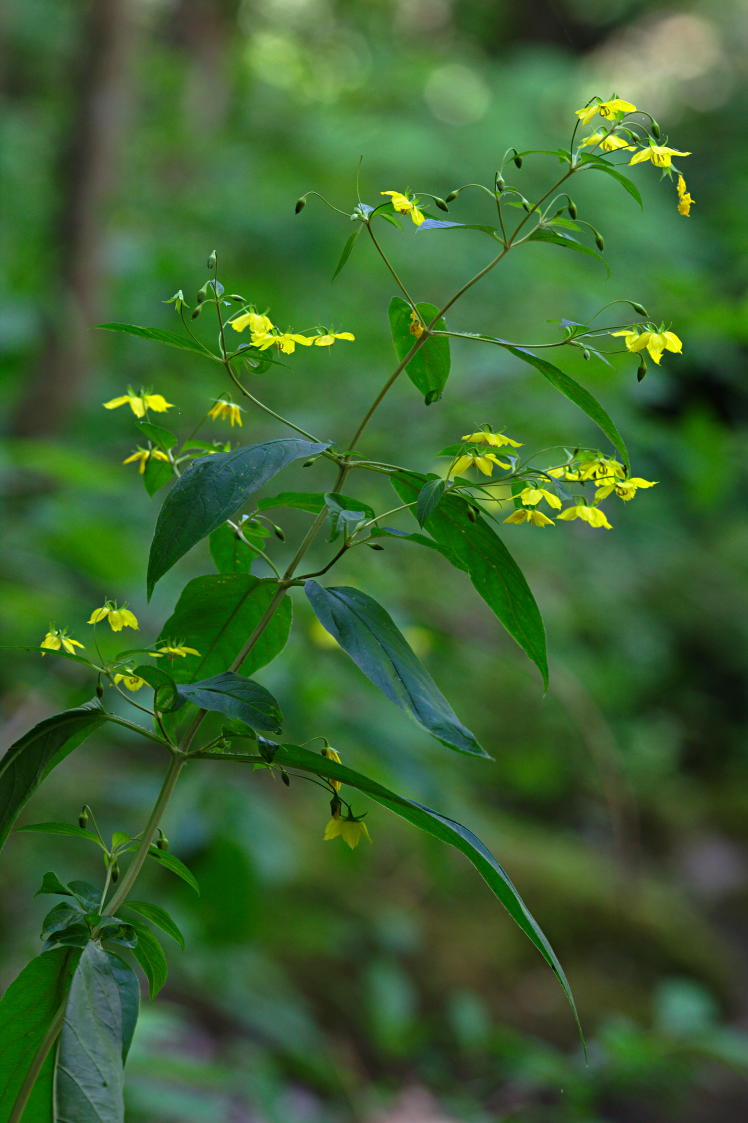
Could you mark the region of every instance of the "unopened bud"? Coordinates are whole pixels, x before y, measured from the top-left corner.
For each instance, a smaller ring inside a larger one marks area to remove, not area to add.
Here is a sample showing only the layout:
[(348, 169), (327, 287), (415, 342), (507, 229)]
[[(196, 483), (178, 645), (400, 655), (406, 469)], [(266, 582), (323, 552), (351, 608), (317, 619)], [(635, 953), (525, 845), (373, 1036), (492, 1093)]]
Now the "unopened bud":
[(513, 158), (514, 165), (519, 169), (522, 167), (523, 161), (522, 155), (521, 157), (517, 152)]
[(584, 348), (582, 352), (583, 358), (584, 360), (589, 361), (590, 357), (590, 353), (588, 349)]
[(119, 880), (119, 876), (120, 872), (118, 864), (114, 862), (111, 867), (110, 875), (112, 884), (115, 884)]
[(637, 370), (637, 381), (641, 382), (647, 373), (647, 369), (646, 362), (642, 359), (639, 366)]
[(245, 303), (245, 298), (240, 294), (230, 294), (228, 299), (235, 302), (240, 303)]
[(308, 459), (302, 465), (303, 468), (307, 468), (312, 466), (316, 462), (317, 458), (316, 456)]
[(101, 699), (104, 694), (104, 690), (102, 685), (99, 680), (96, 685), (96, 696)]
[(286, 539), (285, 533), (281, 527), (275, 524), (272, 524), (274, 533), (279, 540), (284, 542)]
[(192, 312), (191, 315), (191, 319), (195, 319), (198, 318), (202, 311), (202, 305), (198, 304)]
[(290, 778), (287, 772), (283, 769), (281, 769), (280, 772), (281, 779), (286, 787), (290, 787)]
[(367, 541), (366, 545), (371, 549), (375, 551), (383, 551), (384, 547), (380, 544), (374, 543), (368, 543)]
[(202, 303), (207, 299), (208, 295), (208, 281), (197, 292), (196, 300), (198, 304)]
[(84, 805), (84, 807), (82, 808), (78, 818), (78, 824), (80, 828), (85, 829), (87, 825), (89, 817), (88, 807)]
[(567, 208), (570, 218), (576, 219), (577, 215), (577, 209), (575, 204), (573, 200), (569, 199)]
[(661, 130), (659, 125), (657, 121), (651, 118), (651, 131), (656, 140), (661, 137)]
[(474, 523), (477, 522), (477, 514), (475, 510), (472, 506), (467, 506), (467, 515), (469, 520)]
[(637, 302), (631, 302), (632, 308), (641, 316), (646, 318), (648, 314), (644, 306)]
[(446, 212), (448, 209), (447, 202), (443, 199), (441, 197), (433, 196), (433, 200), (436, 206), (441, 210)]
[(602, 236), (599, 232), (595, 232), (595, 243), (599, 251), (603, 253), (605, 246), (604, 240)]
[(497, 173), (495, 179), (495, 186), (497, 191), (501, 192), (504, 190), (505, 182), (503, 176), (499, 173)]
[(168, 850), (169, 846), (169, 841), (166, 835), (161, 831), (158, 839), (156, 845), (158, 849), (164, 851)]
[(531, 208), (529, 201), (525, 197), (521, 197), (521, 205), (525, 211), (529, 213)]
[(207, 261), (207, 268), (212, 271), (215, 270), (217, 263), (217, 255), (214, 249), (210, 254)]
[(305, 207), (307, 202), (306, 198), (302, 196), (296, 202), (294, 212), (295, 214), (299, 214)]

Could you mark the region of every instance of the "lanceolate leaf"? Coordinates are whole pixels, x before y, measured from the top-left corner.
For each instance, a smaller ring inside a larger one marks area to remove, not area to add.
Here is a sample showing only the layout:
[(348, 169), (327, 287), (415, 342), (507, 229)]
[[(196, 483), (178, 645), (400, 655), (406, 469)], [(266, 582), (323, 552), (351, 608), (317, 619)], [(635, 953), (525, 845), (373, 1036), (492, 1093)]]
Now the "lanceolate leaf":
[(439, 504), (446, 490), (446, 483), (444, 479), (438, 478), (428, 481), (419, 492), (415, 510), (416, 517), (419, 525), (423, 526), (426, 521)]
[(187, 884), (200, 896), (200, 890), (197, 880), (194, 875), (182, 861), (168, 851), (160, 849), (156, 845), (152, 845), (149, 849), (149, 856), (153, 858), (160, 864), (181, 879)]
[(349, 258), (355, 244), (357, 238), (363, 228), (363, 225), (358, 225), (356, 229), (348, 238), (345, 243), (335, 270), (331, 280), (335, 280), (346, 264)]
[(631, 179), (623, 174), (615, 168), (605, 159), (591, 154), (586, 154), (581, 157), (580, 162), (585, 164), (592, 165), (594, 170), (600, 170), (617, 181), (638, 204), (643, 209), (642, 199), (638, 189)]
[(328, 448), (327, 444), (292, 438), (281, 439), (200, 458), (194, 462), (177, 481), (165, 500), (157, 521), (148, 566), (148, 594), (149, 598), (157, 581), (193, 546), (231, 516), (264, 484), (291, 462), (312, 456)]
[[(447, 337), (432, 337), (425, 343), (407, 365), (406, 372), (413, 383), (423, 395), (427, 405), (441, 398), (449, 374), (451, 362), (450, 357), (449, 341)], [(389, 305), (389, 320), (395, 350), (400, 360), (404, 359), (418, 338), (413, 332), (412, 310), (410, 304), (396, 296)], [(418, 303), (416, 307), (423, 323), (429, 325), (440, 309), (429, 303)], [(445, 331), (445, 322), (442, 317), (434, 326), (436, 330)]]
[(488, 756), (470, 731), (461, 722), (384, 608), (365, 593), (350, 587), (324, 588), (311, 579), (305, 583), (305, 591), (318, 619), (370, 680), (389, 698), (413, 717), (419, 725), (448, 747), (473, 755)]
[(119, 989), (109, 956), (97, 943), (91, 942), (84, 949), (72, 980), (59, 1046), (55, 1088), (56, 1119), (64, 1123), (124, 1123), (123, 1020)]
[[(262, 580), (247, 574), (222, 574), (198, 577), (188, 583), (181, 595), (172, 616), (166, 621), (156, 646), (175, 638), (199, 651), (201, 655), (169, 660), (169, 673), (179, 683), (216, 675), (231, 665), (263, 616), (279, 590), (275, 580)], [(285, 597), (278, 606), (276, 613), (242, 665), (242, 673), (249, 675), (275, 658), (286, 644), (291, 629), (292, 609), (290, 598)]]
[(203, 347), (191, 340), (189, 336), (176, 334), (168, 331), (124, 323), (111, 322), (95, 326), (99, 329), (127, 334), (153, 341), (178, 349), (195, 353), (203, 356), (212, 354), (207, 347)]
[(131, 909), (159, 927), (176, 941), (183, 950), (186, 943), (180, 930), (169, 914), (158, 905), (148, 902), (128, 900), (126, 904), (127, 909)]
[[(46, 1033), (68, 990), (73, 972), (80, 956), (80, 950), (69, 948), (56, 948), (33, 959), (5, 992), (0, 1003), (0, 1119), (7, 1120)], [(23, 1117), (24, 1123), (51, 1123), (54, 1056), (51, 1050), (35, 1085)]]
[(281, 728), (282, 716), (277, 702), (269, 692), (259, 684), (232, 672), (225, 672), (192, 684), (182, 684), (177, 687), (180, 696), (198, 707), (215, 712), (219, 712), (230, 718), (241, 720), (254, 729), (279, 733)]
[[(446, 495), (425, 523), (425, 527), (453, 563), (467, 572), (476, 590), (508, 631), (538, 668), (546, 685), (548, 680), (547, 656), (544, 626), (537, 604), (523, 574), (502, 541), (482, 517), (473, 511), (471, 519), (467, 503), (456, 496)], [(404, 502), (414, 501), (427, 479), (420, 474), (403, 472), (390, 477), (393, 487)]]
[(136, 1026), (139, 1012), (140, 1000), (140, 986), (137, 978), (131, 967), (116, 955), (107, 951), (110, 969), (119, 993), (122, 1023), (122, 1062), (125, 1064)]
[(168, 972), (168, 966), (165, 954), (159, 941), (145, 925), (136, 922), (132, 925), (137, 933), (138, 938), (134, 953), (147, 978), (151, 1000), (155, 998), (165, 983)]
[[(558, 979), (571, 1006), (579, 1026), (579, 1021), (571, 988), (556, 954), (504, 869), (476, 835), (465, 826), (423, 805), (399, 795), (373, 780), (345, 766), (334, 762), (308, 749), (286, 744), (278, 746), (273, 763), (288, 768), (296, 768), (342, 782), (368, 795), (376, 801), (423, 831), (434, 836), (456, 848), (473, 864), (510, 915), (539, 951)], [(237, 761), (236, 754), (226, 754), (225, 759)], [(211, 751), (210, 758), (218, 755)]]
[(65, 711), (41, 722), (10, 747), (0, 762), (0, 848), (4, 842), (22, 808), (50, 771), (108, 718), (96, 699), (81, 707)]
[(609, 275), (610, 271), (602, 255), (597, 251), (585, 245), (573, 237), (558, 230), (551, 230), (547, 228), (540, 228), (529, 235), (527, 241), (538, 241), (553, 244), (594, 258), (602, 263)]

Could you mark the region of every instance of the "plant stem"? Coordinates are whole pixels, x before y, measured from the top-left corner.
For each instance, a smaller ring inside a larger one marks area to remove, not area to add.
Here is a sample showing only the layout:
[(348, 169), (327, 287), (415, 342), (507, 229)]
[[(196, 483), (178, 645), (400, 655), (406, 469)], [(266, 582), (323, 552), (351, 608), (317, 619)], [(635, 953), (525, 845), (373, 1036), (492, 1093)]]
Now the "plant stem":
[(63, 1027), (67, 1005), (67, 993), (55, 1014), (38, 1048), (7, 1119), (7, 1123), (21, 1123), (27, 1105), (37, 1079), (50, 1051), (54, 1045)]

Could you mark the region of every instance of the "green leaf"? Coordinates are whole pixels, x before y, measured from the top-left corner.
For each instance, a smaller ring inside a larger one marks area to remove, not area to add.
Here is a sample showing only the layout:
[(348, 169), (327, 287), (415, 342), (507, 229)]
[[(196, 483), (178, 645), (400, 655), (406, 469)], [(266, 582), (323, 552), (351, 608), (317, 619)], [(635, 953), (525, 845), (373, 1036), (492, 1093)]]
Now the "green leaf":
[(128, 900), (126, 906), (159, 927), (176, 941), (183, 951), (185, 944), (184, 938), (179, 928), (167, 912), (159, 906), (149, 902)]
[(17, 833), (26, 832), (32, 832), (70, 837), (82, 838), (99, 846), (102, 850), (106, 850), (96, 834), (84, 828), (75, 825), (57, 822), (42, 822), (42, 823), (26, 825), (16, 829)]
[(580, 163), (589, 165), (594, 170), (599, 170), (615, 179), (638, 204), (643, 210), (643, 202), (639, 190), (631, 179), (620, 172), (604, 159), (590, 154), (586, 154), (580, 157)]
[(304, 587), (315, 614), (325, 629), (333, 636), (366, 676), (389, 698), (414, 718), (419, 725), (448, 747), (473, 755), (488, 756), (472, 734), (460, 721), (387, 612), (373, 599), (359, 590), (347, 587), (325, 588), (308, 579)]
[(527, 241), (535, 241), (553, 244), (591, 257), (599, 261), (610, 276), (610, 270), (602, 255), (597, 251), (585, 245), (570, 235), (566, 234), (559, 230), (551, 230), (541, 227), (528, 236)]
[[(474, 587), (507, 630), (538, 668), (547, 687), (548, 673), (545, 633), (539, 609), (524, 576), (503, 542), (482, 517), (473, 511), (474, 522), (467, 503), (457, 496), (445, 495), (440, 505), (431, 515), (424, 526), (457, 567), (467, 572)], [(416, 499), (426, 479), (421, 474), (403, 472), (390, 478), (397, 493), (405, 502)]]
[(141, 422), (136, 423), (136, 427), (145, 437), (162, 450), (167, 452), (178, 444), (178, 439), (176, 435), (164, 427), (150, 422)]
[(332, 276), (332, 280), (335, 280), (346, 264), (350, 256), (358, 236), (363, 228), (362, 225), (358, 225), (356, 230), (349, 236), (344, 245), (335, 270)]
[(616, 426), (605, 410), (587, 389), (552, 364), (524, 348), (517, 347), (507, 343), (502, 343), (506, 350), (517, 358), (532, 366), (542, 374), (547, 381), (578, 406), (596, 424), (618, 452), (627, 470), (630, 466), (627, 448)]
[(415, 510), (416, 517), (419, 525), (423, 527), (426, 521), (439, 504), (444, 495), (446, 488), (446, 481), (440, 477), (426, 482), (418, 495)]
[[(471, 224), (466, 224), (446, 220), (426, 219), (417, 229), (418, 232), (431, 230), (444, 229), (451, 229), (458, 228), (463, 229), (478, 230), (488, 234), (495, 239), (499, 237), (498, 232), (495, 228), (489, 225)], [(439, 310), (435, 308), (434, 313)]]
[(78, 926), (85, 924), (84, 915), (80, 907), (67, 902), (61, 902), (52, 908), (44, 919), (41, 931), (41, 939), (46, 940), (51, 936), (72, 926)]
[(178, 693), (175, 681), (171, 675), (160, 668), (151, 664), (144, 664), (134, 667), (133, 674), (142, 679), (154, 690), (154, 705), (162, 713), (172, 713), (184, 705), (184, 701)]
[[(427, 340), (406, 367), (408, 377), (422, 394), (427, 405), (440, 398), (449, 375), (451, 362), (450, 357), (449, 341), (447, 337), (435, 337)], [(389, 307), (389, 320), (394, 347), (399, 359), (403, 360), (418, 338), (411, 331), (411, 306), (401, 298), (394, 296)], [(415, 306), (424, 324), (430, 324), (439, 310), (435, 305), (421, 302)], [(434, 326), (436, 330), (446, 330), (445, 320), (441, 318)]]
[[(0, 1001), (0, 1119), (8, 1119), (27, 1075), (49, 1028), (67, 993), (80, 952), (70, 948), (56, 948), (33, 959), (7, 989)], [(23, 1117), (23, 1123), (51, 1123), (54, 1073), (54, 1052), (50, 1051), (38, 1077)]]
[(18, 815), (36, 789), (52, 769), (108, 719), (97, 698), (81, 707), (65, 711), (42, 721), (11, 746), (0, 762), (0, 844), (1, 848)]
[(68, 888), (76, 897), (87, 910), (98, 909), (101, 896), (101, 890), (87, 882), (79, 880), (74, 880), (69, 883)]
[(166, 497), (157, 521), (149, 559), (147, 587), (149, 599), (158, 580), (194, 545), (209, 534), (235, 513), (259, 488), (291, 462), (309, 457), (324, 450), (329, 445), (293, 438), (285, 438), (199, 458), (190, 465)]
[(212, 712), (219, 712), (230, 718), (241, 720), (254, 729), (279, 733), (282, 726), (282, 716), (278, 704), (269, 691), (257, 683), (233, 672), (224, 672), (210, 678), (191, 684), (182, 684), (177, 687), (180, 696), (190, 703)]
[(277, 495), (259, 500), (258, 510), (262, 511), (279, 507), (303, 510), (315, 514), (322, 510), (325, 504), (325, 494), (320, 492), (282, 492)]
[(145, 470), (141, 477), (147, 493), (151, 496), (153, 495), (173, 479), (174, 473), (171, 463), (165, 461), (151, 456), (146, 463)]
[(199, 897), (200, 891), (198, 882), (194, 875), (184, 863), (179, 859), (168, 851), (160, 849), (154, 844), (149, 849), (149, 856), (153, 858), (165, 868), (180, 878), (194, 890)]
[(105, 951), (110, 967), (111, 973), (118, 991), (120, 1002), (122, 1034), (121, 1043), (121, 1052), (123, 1066), (126, 1061), (138, 1019), (140, 1002), (140, 986), (137, 978), (131, 967), (117, 955), (109, 951)]
[(333, 542), (342, 534), (346, 541), (350, 538), (358, 527), (366, 520), (374, 518), (375, 512), (370, 506), (356, 499), (337, 493), (328, 493), (324, 496), (330, 524), (330, 533), (327, 541)]
[[(183, 682), (213, 676), (231, 665), (265, 614), (279, 589), (275, 580), (262, 580), (247, 574), (201, 576), (190, 581), (182, 592), (173, 614), (166, 622), (155, 646), (175, 637), (199, 651), (201, 656), (172, 660), (169, 672), (176, 681)], [(242, 672), (249, 675), (274, 659), (282, 650), (288, 640), (292, 619), (291, 598), (285, 597), (278, 606), (275, 614), (260, 638), (241, 666)]]
[(124, 1123), (123, 1021), (120, 994), (109, 956), (96, 942), (90, 942), (83, 951), (73, 976), (59, 1045), (55, 1089), (56, 1119), (78, 1123)]
[(46, 894), (53, 894), (71, 896), (75, 895), (70, 887), (61, 882), (61, 881), (54, 872), (48, 872), (43, 875), (42, 884), (35, 894), (35, 896)]
[(209, 545), (211, 556), (218, 572), (226, 574), (241, 573), (249, 573), (253, 562), (258, 555), (252, 544), (255, 543), (259, 549), (263, 548), (264, 541), (271, 533), (267, 528), (258, 523), (248, 520), (242, 523), (242, 535), (249, 541), (244, 541), (228, 523), (224, 523), (209, 535)]
[(137, 933), (138, 940), (133, 952), (143, 970), (149, 985), (150, 998), (154, 999), (162, 988), (167, 979), (168, 967), (166, 956), (159, 941), (146, 926), (137, 922), (133, 922), (133, 927)]
[(214, 358), (209, 349), (195, 342), (187, 335), (179, 335), (168, 331), (129, 324), (112, 322), (96, 325), (96, 329), (122, 333), (157, 342), (181, 350), (195, 353), (204, 357), (207, 355)]

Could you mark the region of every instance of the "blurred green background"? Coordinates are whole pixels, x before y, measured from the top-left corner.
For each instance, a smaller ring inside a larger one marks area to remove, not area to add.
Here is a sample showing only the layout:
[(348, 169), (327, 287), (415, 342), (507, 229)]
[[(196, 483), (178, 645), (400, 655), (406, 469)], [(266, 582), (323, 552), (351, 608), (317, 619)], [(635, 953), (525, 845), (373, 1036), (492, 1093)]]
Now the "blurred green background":
[[(285, 656), (259, 676), (283, 702), (291, 741), (325, 734), (350, 764), (474, 827), (508, 869), (567, 967), (591, 1046), (585, 1067), (564, 997), (549, 971), (466, 864), (374, 808), (367, 818), (375, 845), (354, 852), (321, 841), (327, 806), (312, 788), (206, 766), (185, 779), (168, 818), (172, 847), (200, 876), (202, 898), (149, 870), (141, 892), (168, 903), (189, 937), (160, 1001), (145, 1008), (129, 1065), (132, 1123), (338, 1123), (634, 1123), (739, 1119), (748, 1104), (748, 760), (744, 744), (748, 529), (740, 511), (744, 476), (746, 299), (746, 0), (658, 5), (641, 0), (493, 0), (101, 0), (92, 4), (17, 0), (0, 24), (4, 219), (0, 345), (3, 373), (2, 643), (34, 646), (52, 620), (85, 638), (81, 620), (107, 595), (127, 600), (154, 637), (187, 577), (212, 570), (206, 549), (193, 551), (145, 605), (145, 556), (158, 505), (120, 462), (136, 444), (130, 418), (102, 411), (101, 402), (143, 382), (168, 396), (185, 431), (224, 385), (193, 357), (91, 329), (110, 318), (175, 328), (167, 298), (181, 286), (190, 300), (216, 247), (224, 281), (299, 330), (319, 322), (356, 332), (357, 344), (292, 357), (287, 370), (262, 376), (260, 395), (319, 435), (343, 442), (393, 362), (385, 312), (394, 288), (363, 239), (340, 279), (329, 282), (350, 224), (316, 203), (294, 218), (295, 198), (312, 187), (352, 210), (359, 156), (362, 199), (374, 203), (385, 188), (437, 191), (491, 177), (506, 146), (554, 148), (567, 141), (576, 106), (612, 90), (652, 111), (677, 147), (691, 150), (689, 187), (697, 202), (690, 220), (676, 215), (673, 189), (648, 164), (635, 170), (645, 212), (607, 178), (579, 186), (579, 213), (604, 232), (611, 279), (594, 262), (539, 245), (517, 254), (451, 316), (451, 326), (522, 340), (552, 338), (549, 319), (586, 319), (604, 302), (625, 295), (671, 323), (686, 346), (637, 385), (633, 365), (563, 364), (601, 397), (629, 441), (635, 473), (662, 483), (616, 509), (613, 534), (560, 524), (553, 533), (506, 527), (506, 541), (527, 572), (548, 625), (553, 681), (547, 697), (530, 666), (463, 581), (441, 561), (392, 542), (383, 555), (359, 550), (336, 570), (335, 584), (361, 584), (389, 607), (463, 716), (497, 758), (492, 764), (449, 755), (395, 713), (339, 652), (320, 645), (301, 602)], [(485, 420), (534, 446), (598, 441), (585, 418), (507, 354), (457, 347), (447, 397), (427, 411), (409, 383), (392, 393), (368, 433), (366, 451), (431, 471), (434, 451)], [(105, 829), (139, 830), (163, 766), (143, 745), (108, 734), (74, 753), (33, 800), (26, 820), (74, 819), (85, 795)], [(31, 894), (44, 870), (93, 879), (100, 871), (80, 845), (16, 835), (5, 849), (0, 906), (3, 987), (36, 949), (43, 904)], [(56, 708), (85, 701), (92, 689), (76, 665), (7, 652), (0, 669), (4, 745)], [(470, 232), (422, 235), (385, 228), (383, 236), (417, 298), (438, 302), (486, 258), (481, 237)], [(515, 177), (528, 194), (549, 181), (557, 165), (536, 156)], [(289, 471), (280, 486), (329, 487), (328, 471)], [(249, 442), (282, 434), (251, 412), (242, 436)], [(489, 221), (478, 197), (462, 197), (452, 218)], [(390, 496), (366, 482), (358, 494), (389, 507)]]

